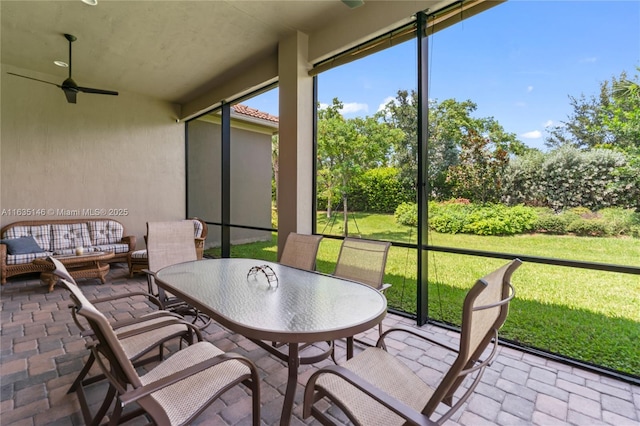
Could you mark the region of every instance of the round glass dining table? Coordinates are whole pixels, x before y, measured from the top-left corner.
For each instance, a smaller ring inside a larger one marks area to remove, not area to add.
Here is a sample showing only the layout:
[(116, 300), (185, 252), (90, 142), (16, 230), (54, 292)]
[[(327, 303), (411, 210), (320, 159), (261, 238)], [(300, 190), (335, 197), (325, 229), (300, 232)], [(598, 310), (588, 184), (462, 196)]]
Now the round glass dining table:
[[(353, 336), (377, 325), (386, 315), (387, 304), (384, 295), (368, 285), (323, 274), (299, 269), (261, 260), (241, 258), (225, 258), (194, 261), (168, 266), (156, 272), (156, 284), (207, 314), (223, 326), (250, 339), (288, 363), (288, 379), (281, 419), (281, 424), (289, 424), (294, 400), (299, 364), (305, 362), (299, 355), (300, 344), (330, 341), (347, 338), (347, 357), (353, 356)], [(284, 354), (267, 342), (288, 343), (288, 354)]]

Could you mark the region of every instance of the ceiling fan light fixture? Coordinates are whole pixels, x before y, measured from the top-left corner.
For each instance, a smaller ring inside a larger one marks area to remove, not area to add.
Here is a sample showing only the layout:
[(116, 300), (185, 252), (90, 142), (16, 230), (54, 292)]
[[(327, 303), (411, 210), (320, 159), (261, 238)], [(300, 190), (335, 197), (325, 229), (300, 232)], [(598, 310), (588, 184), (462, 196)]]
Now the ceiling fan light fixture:
[(341, 0), (343, 3), (351, 9), (353, 9), (361, 6), (364, 4), (364, 0)]
[(68, 68), (69, 66), (66, 62), (58, 60), (54, 61), (54, 63), (57, 66), (65, 68)]
[(80, 0), (84, 3), (91, 6), (96, 6), (98, 4), (98, 0)]

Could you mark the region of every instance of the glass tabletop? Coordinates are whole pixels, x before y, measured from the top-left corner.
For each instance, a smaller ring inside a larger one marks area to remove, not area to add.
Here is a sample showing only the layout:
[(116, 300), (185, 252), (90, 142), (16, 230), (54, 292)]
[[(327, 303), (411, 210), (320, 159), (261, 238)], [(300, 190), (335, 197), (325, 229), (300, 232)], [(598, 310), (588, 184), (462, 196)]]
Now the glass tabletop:
[[(304, 342), (328, 340), (350, 336), (368, 329), (380, 322), (386, 313), (386, 297), (370, 286), (322, 274), (255, 259), (230, 258), (226, 259), (210, 259), (178, 264), (161, 269), (157, 274), (158, 284), (212, 316), (218, 322), (250, 338), (288, 342)], [(278, 281), (259, 271), (250, 274), (251, 268), (264, 265), (270, 267)]]

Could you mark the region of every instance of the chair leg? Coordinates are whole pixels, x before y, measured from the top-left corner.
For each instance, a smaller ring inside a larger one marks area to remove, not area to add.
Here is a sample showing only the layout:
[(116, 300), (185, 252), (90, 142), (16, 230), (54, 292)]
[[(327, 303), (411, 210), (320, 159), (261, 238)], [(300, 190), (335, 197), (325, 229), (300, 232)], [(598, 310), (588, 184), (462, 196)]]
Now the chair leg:
[[(382, 325), (382, 321), (378, 324), (379, 338), (382, 337), (383, 331)], [(384, 340), (380, 340), (381, 344), (380, 346), (382, 349), (386, 351), (387, 349)]]
[(74, 381), (67, 392), (67, 394), (74, 392), (78, 389), (78, 386), (82, 386), (83, 379), (84, 379), (90, 370), (95, 361), (95, 358), (92, 352), (91, 352), (88, 359), (83, 368)]

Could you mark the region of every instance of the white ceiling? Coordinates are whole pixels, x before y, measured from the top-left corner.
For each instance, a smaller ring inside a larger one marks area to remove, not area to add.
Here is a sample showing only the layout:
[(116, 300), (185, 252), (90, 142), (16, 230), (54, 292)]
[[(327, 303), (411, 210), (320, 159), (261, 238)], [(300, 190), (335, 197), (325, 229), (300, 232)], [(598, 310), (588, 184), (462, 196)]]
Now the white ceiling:
[(67, 76), (68, 70), (54, 65), (53, 60), (68, 60), (68, 42), (62, 35), (69, 32), (79, 39), (73, 43), (73, 79), (81, 86), (140, 93), (176, 103), (189, 102), (203, 89), (276, 52), (279, 39), (298, 30), (309, 34), (352, 11), (339, 0), (323, 1), (130, 1), (100, 0), (98, 6), (89, 6), (79, 1), (1, 1), (1, 62), (15, 67), (60, 77), (55, 83), (60, 84)]
[(454, 0), (366, 0), (363, 6), (351, 10), (340, 0), (201, 0), (197, 1), (99, 0), (98, 6), (89, 6), (79, 0), (63, 1), (0, 0), (1, 32), (1, 63), (24, 70), (23, 74), (60, 84), (67, 77), (68, 69), (55, 66), (53, 60), (68, 61), (68, 43), (63, 34), (68, 33), (78, 37), (73, 44), (73, 78), (79, 86), (137, 93), (183, 105), (195, 100), (203, 93), (259, 65), (277, 54), (278, 42), (297, 31), (313, 36), (313, 46), (309, 46), (310, 54), (321, 54), (345, 48), (388, 30), (399, 23), (410, 20), (411, 14), (429, 7), (436, 9)]

